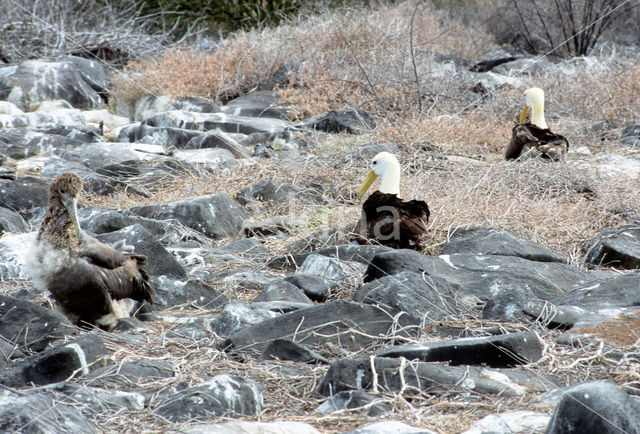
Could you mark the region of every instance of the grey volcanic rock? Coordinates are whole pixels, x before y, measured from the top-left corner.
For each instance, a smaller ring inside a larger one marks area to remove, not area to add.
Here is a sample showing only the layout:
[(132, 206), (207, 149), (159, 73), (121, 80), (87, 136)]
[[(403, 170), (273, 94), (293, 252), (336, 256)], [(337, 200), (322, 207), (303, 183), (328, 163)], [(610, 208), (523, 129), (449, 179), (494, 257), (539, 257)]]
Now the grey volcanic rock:
[(375, 336), (389, 336), (397, 333), (402, 336), (412, 336), (417, 330), (418, 320), (407, 315), (402, 316), (396, 321), (392, 315), (378, 307), (345, 301), (335, 301), (291, 312), (242, 329), (228, 337), (220, 346), (230, 352), (263, 351), (270, 341), (281, 338), (295, 339), (299, 343), (307, 345), (322, 344), (329, 342), (347, 349), (359, 349), (364, 345), (375, 340)]
[(384, 276), (397, 274), (403, 271), (411, 271), (441, 278), (449, 282), (451, 286), (467, 294), (486, 300), (490, 298), (490, 290), (506, 285), (518, 285), (530, 289), (537, 298), (549, 300), (579, 285), (591, 283), (594, 279), (572, 266), (555, 262), (543, 262), (531, 261), (515, 256), (479, 255), (460, 253), (448, 255), (427, 256), (413, 250), (398, 250), (378, 255), (373, 258), (364, 277), (365, 283)]
[(77, 330), (63, 314), (21, 299), (0, 295), (0, 335), (4, 339), (20, 346), (27, 350), (39, 352), (43, 350), (54, 341), (69, 335), (77, 334)]
[(211, 379), (170, 396), (159, 403), (155, 410), (158, 415), (175, 422), (197, 420), (206, 420), (218, 417), (235, 417), (248, 416), (257, 417), (262, 409), (263, 401), (261, 392), (262, 386), (250, 380), (238, 377), (225, 375), (219, 375)]
[(275, 339), (266, 347), (262, 354), (262, 358), (268, 360), (274, 359), (281, 360), (288, 360), (307, 363), (319, 363), (326, 364), (330, 363), (327, 359), (311, 350), (288, 339)]
[(581, 285), (570, 291), (558, 296), (551, 300), (554, 305), (561, 306), (572, 306), (587, 310), (613, 309), (616, 308), (638, 306), (640, 305), (640, 272), (634, 272), (591, 283), (587, 285)]
[(0, 129), (0, 152), (16, 160), (21, 160), (38, 155), (43, 152), (51, 152), (58, 155), (62, 153), (69, 147), (81, 146), (86, 140), (73, 139), (60, 135), (35, 131), (31, 128), (24, 128), (12, 128)]
[(0, 374), (0, 384), (10, 387), (23, 387), (31, 384), (40, 385), (53, 383), (65, 380), (77, 374), (86, 375), (93, 363), (107, 354), (107, 350), (102, 341), (96, 334), (84, 334), (71, 342), (43, 350), (43, 351), (14, 362), (5, 367)]
[(186, 97), (172, 98), (165, 96), (158, 96), (146, 93), (140, 96), (136, 101), (134, 109), (134, 120), (141, 121), (155, 115), (172, 110), (180, 110), (206, 113), (218, 111), (218, 107), (210, 101), (199, 98), (191, 97)]
[(293, 275), (285, 277), (284, 280), (292, 284), (301, 289), (308, 298), (314, 301), (325, 302), (330, 292), (330, 286), (322, 277), (304, 273), (297, 273)]
[(221, 113), (200, 113), (176, 110), (172, 110), (164, 113), (153, 116), (144, 120), (142, 124), (159, 127), (174, 127), (202, 131), (206, 131), (213, 130), (218, 128), (223, 131), (229, 133), (235, 133), (250, 134), (258, 132), (280, 135), (285, 133), (292, 129), (289, 124), (279, 119), (259, 118), (229, 115)]
[(608, 228), (596, 236), (596, 240), (589, 247), (586, 254), (586, 262), (596, 266), (612, 267), (626, 269), (633, 269), (640, 268), (640, 226), (634, 225), (617, 228)]
[(138, 161), (167, 160), (159, 153), (164, 153), (164, 149), (154, 145), (139, 145), (127, 143), (122, 143), (111, 142), (107, 143), (95, 143), (85, 144), (64, 152), (61, 156), (70, 161), (81, 163), (85, 165), (93, 170), (97, 170), (107, 165), (122, 163), (128, 161)]
[(0, 234), (7, 232), (11, 232), (15, 233), (20, 232), (28, 232), (28, 227), (22, 216), (18, 213), (3, 207), (0, 207)]
[(217, 335), (224, 337), (232, 335), (240, 330), (261, 322), (278, 316), (278, 313), (272, 311), (266, 308), (254, 305), (248, 305), (236, 300), (231, 300), (223, 309), (218, 318), (211, 323), (212, 328)]
[(285, 120), (289, 118), (289, 110), (281, 106), (281, 99), (277, 91), (273, 90), (258, 90), (246, 94), (227, 102), (224, 107), (220, 107), (220, 111), (224, 113), (242, 116), (265, 118), (273, 118)]
[(403, 357), (409, 360), (418, 360), (426, 362), (447, 362), (451, 365), (484, 365), (495, 368), (501, 368), (512, 367), (537, 361), (542, 357), (542, 343), (534, 332), (522, 332), (486, 337), (468, 338), (395, 346), (384, 349), (376, 354), (380, 357), (392, 357), (396, 358)]
[(178, 149), (183, 149), (190, 140), (202, 134), (203, 132), (172, 127), (155, 127), (143, 124), (134, 124), (123, 127), (119, 133), (118, 140), (122, 142), (139, 142), (156, 144), (164, 146), (168, 148), (174, 147)]
[(196, 230), (213, 239), (219, 239), (239, 235), (242, 230), (242, 226), (246, 216), (238, 204), (225, 193), (218, 193), (211, 195), (195, 197), (157, 204), (130, 208), (129, 211), (140, 216), (160, 220), (175, 220), (188, 227)]
[(214, 309), (223, 306), (230, 301), (228, 298), (212, 287), (200, 281), (165, 275), (153, 277), (151, 281), (156, 291), (156, 296), (154, 296), (154, 306), (160, 309), (183, 305), (191, 305), (189, 306), (205, 309)]
[(220, 130), (214, 130), (202, 133), (199, 135), (192, 138), (184, 147), (184, 149), (194, 149), (217, 148), (225, 149), (231, 152), (234, 157), (239, 158), (247, 158), (250, 156), (246, 149), (235, 140), (228, 134)]
[(232, 421), (212, 424), (203, 424), (190, 426), (181, 430), (187, 434), (227, 434), (232, 433), (241, 434), (322, 434), (308, 423), (289, 421), (263, 422), (245, 421)]
[(166, 275), (182, 277), (186, 276), (185, 271), (176, 260), (155, 238), (155, 237), (139, 224), (135, 224), (116, 231), (102, 234), (95, 236), (98, 240), (110, 245), (116, 242), (124, 239), (127, 245), (133, 245), (135, 253), (147, 256), (147, 263), (146, 268), (151, 275)]
[(587, 433), (610, 434), (623, 432), (631, 434), (640, 432), (640, 401), (628, 395), (614, 384), (609, 382), (594, 381), (577, 385), (564, 391), (562, 399), (556, 408), (544, 434), (572, 434)]
[(372, 417), (379, 416), (391, 410), (391, 408), (388, 404), (381, 402), (375, 403), (380, 399), (361, 390), (349, 390), (340, 392), (331, 396), (313, 412), (318, 413), (327, 414), (346, 409), (356, 409), (368, 406), (365, 410), (366, 414)]
[(372, 389), (374, 384), (373, 370), (375, 367), (377, 387), (392, 392), (403, 390), (407, 387), (414, 387), (432, 394), (457, 392), (464, 393), (472, 391), (511, 397), (523, 396), (528, 393), (545, 391), (554, 384), (551, 380), (526, 370), (510, 369), (494, 369), (471, 366), (447, 366), (439, 363), (421, 362), (411, 362), (409, 367), (406, 361), (392, 358), (376, 357), (372, 360), (368, 357), (355, 359), (350, 358), (342, 359), (333, 362), (319, 386), (318, 392), (323, 396), (329, 396), (344, 390)]
[(336, 258), (314, 253), (310, 253), (304, 260), (297, 272), (301, 274), (317, 276), (323, 279), (332, 288), (344, 283), (359, 282), (362, 274), (364, 270), (364, 266), (357, 262), (349, 263)]
[(301, 289), (291, 283), (288, 282), (283, 279), (270, 282), (261, 293), (252, 300), (254, 302), (281, 301), (288, 301), (313, 305), (313, 302), (305, 295)]
[(508, 231), (491, 228), (465, 227), (459, 227), (452, 230), (448, 242), (443, 246), (441, 254), (466, 253), (482, 255), (492, 255), (515, 256), (533, 261), (544, 262), (557, 262), (565, 264), (568, 262), (567, 258), (555, 253), (548, 249), (530, 241), (518, 237)]
[(6, 392), (4, 396), (0, 397), (0, 431), (7, 432), (50, 433), (64, 432), (87, 433), (94, 433), (95, 429), (85, 418), (82, 414), (74, 408), (38, 395), (22, 396), (12, 392)]
[(383, 421), (375, 422), (367, 424), (355, 430), (342, 433), (345, 434), (419, 434), (436, 434), (436, 432), (431, 430), (411, 426), (399, 421), (391, 420), (385, 420)]
[(168, 362), (160, 360), (153, 360), (137, 359), (128, 358), (128, 361), (108, 366), (93, 370), (90, 374), (80, 380), (84, 383), (92, 387), (115, 388), (129, 388), (138, 386), (141, 383), (151, 382), (162, 379), (173, 378), (175, 374), (172, 367)]
[(405, 312), (414, 317), (422, 319), (426, 324), (457, 313), (459, 309), (456, 303), (456, 294), (448, 282), (438, 277), (424, 276), (414, 272), (402, 272), (397, 274), (380, 278), (361, 286), (352, 297), (354, 301), (381, 306), (390, 311)]
[(45, 180), (29, 176), (19, 178), (14, 181), (10, 180), (0, 179), (0, 190), (2, 193), (0, 196), (0, 206), (18, 212), (26, 211), (39, 206), (44, 206), (48, 205), (49, 185)]
[(86, 109), (93, 108), (99, 108), (104, 104), (104, 100), (95, 88), (109, 81), (109, 70), (99, 63), (84, 59), (69, 58), (61, 61), (29, 60), (18, 65), (13, 72), (7, 75), (0, 74), (0, 100), (10, 101), (23, 110), (29, 110), (35, 108), (41, 101), (62, 99), (69, 102), (73, 107)]
[[(327, 247), (315, 250), (312, 253), (325, 256), (338, 258), (342, 261), (347, 261), (358, 262), (367, 265), (379, 254), (394, 251), (390, 247), (374, 245), (365, 245), (343, 244), (338, 246)], [(294, 271), (301, 266), (307, 257), (311, 252), (290, 254), (274, 258), (266, 262), (268, 266), (275, 269)]]
[(17, 344), (13, 343), (0, 339), (0, 369), (3, 369), (7, 365), (13, 361), (24, 357), (26, 355), (19, 349)]
[(327, 202), (318, 194), (315, 194), (306, 190), (288, 185), (271, 179), (267, 179), (259, 182), (249, 187), (245, 187), (238, 192), (236, 199), (242, 206), (250, 205), (252, 201), (265, 202), (274, 202), (282, 206), (286, 206), (289, 202), (298, 201), (307, 201), (318, 204), (323, 204)]
[(297, 123), (295, 127), (322, 131), (330, 133), (341, 133), (358, 134), (375, 129), (375, 123), (369, 114), (362, 110), (345, 110), (341, 111), (335, 110), (331, 110), (327, 114)]

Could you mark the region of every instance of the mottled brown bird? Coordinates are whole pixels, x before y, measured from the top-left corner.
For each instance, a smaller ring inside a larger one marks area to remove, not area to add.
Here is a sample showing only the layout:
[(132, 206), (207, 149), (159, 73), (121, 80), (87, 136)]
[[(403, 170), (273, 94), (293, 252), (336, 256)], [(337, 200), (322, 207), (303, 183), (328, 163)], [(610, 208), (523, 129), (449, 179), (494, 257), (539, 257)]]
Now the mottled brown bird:
[[(544, 93), (542, 89), (536, 87), (525, 90), (525, 105), (518, 124), (514, 126), (509, 144), (505, 153), (505, 159), (509, 160), (517, 158), (529, 152), (536, 154), (554, 161), (560, 161), (566, 154), (569, 147), (569, 142), (564, 136), (551, 132), (546, 123), (544, 116)], [(526, 123), (525, 122), (530, 112), (531, 116), (530, 122)]]
[(133, 254), (133, 249), (122, 241), (111, 246), (105, 244), (83, 232), (80, 227), (77, 212), (77, 201), (82, 188), (82, 179), (73, 173), (65, 172), (54, 179), (51, 184), (48, 208), (27, 262), (28, 271), (32, 276), (37, 288), (49, 290), (61, 311), (76, 325), (97, 325), (106, 329), (112, 328), (119, 318), (128, 317), (136, 302), (146, 301), (151, 303), (154, 290), (148, 281), (149, 277), (145, 269), (146, 256)]
[(378, 176), (382, 177), (380, 188), (371, 194), (363, 204), (361, 216), (355, 227), (354, 232), (359, 235), (358, 241), (374, 240), (380, 244), (395, 248), (401, 248), (420, 249), (420, 239), (427, 231), (427, 225), (430, 214), (427, 203), (421, 200), (413, 200), (405, 201), (399, 198), (400, 165), (395, 156), (387, 152), (380, 152), (372, 159), (369, 172), (358, 194), (358, 198), (362, 198), (365, 193)]

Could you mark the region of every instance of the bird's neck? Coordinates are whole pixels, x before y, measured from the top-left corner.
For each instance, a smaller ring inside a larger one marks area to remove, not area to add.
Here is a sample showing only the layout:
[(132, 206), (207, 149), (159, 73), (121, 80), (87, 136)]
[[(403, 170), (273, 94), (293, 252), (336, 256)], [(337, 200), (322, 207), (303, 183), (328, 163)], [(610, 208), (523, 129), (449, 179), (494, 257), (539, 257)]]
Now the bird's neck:
[(390, 165), (388, 169), (384, 174), (382, 178), (379, 190), (382, 193), (396, 194), (397, 195), (399, 194), (400, 178), (400, 169), (399, 165)]
[(78, 245), (79, 241), (75, 231), (73, 223), (66, 208), (60, 200), (51, 199), (44, 219), (41, 225), (38, 235), (38, 240), (45, 239), (55, 247), (60, 249), (65, 248), (69, 249)]
[(544, 106), (541, 104), (535, 104), (532, 109), (531, 118), (531, 123), (542, 129), (547, 129), (548, 127), (545, 120), (544, 113)]

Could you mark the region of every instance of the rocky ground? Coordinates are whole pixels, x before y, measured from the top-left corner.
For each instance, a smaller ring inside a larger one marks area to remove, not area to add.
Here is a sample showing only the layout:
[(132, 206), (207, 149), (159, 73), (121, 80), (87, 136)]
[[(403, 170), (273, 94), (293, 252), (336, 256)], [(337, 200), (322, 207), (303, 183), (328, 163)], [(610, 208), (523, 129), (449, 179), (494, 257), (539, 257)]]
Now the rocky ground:
[[(437, 59), (439, 70), (458, 73), (482, 95), (499, 92), (509, 114), (490, 131), (482, 130), (496, 120), (476, 109), (434, 119), (405, 121), (391, 134), (388, 122), (368, 111), (335, 109), (303, 117), (277, 74), (266, 85), (222, 104), (196, 96), (178, 97), (144, 93), (129, 103), (104, 105), (113, 87), (114, 71), (102, 63), (76, 57), (34, 60), (0, 67), (0, 337), (1, 430), (32, 432), (342, 432), (375, 433), (397, 432), (486, 433), (637, 432), (640, 425), (638, 329), (640, 322), (640, 201), (640, 124), (598, 120), (551, 114), (549, 123), (572, 142), (566, 161), (554, 163), (534, 159), (506, 163), (501, 156), (524, 89), (536, 81), (522, 71), (533, 58), (521, 57), (468, 67), (448, 58)], [(49, 180), (65, 171), (74, 171), (86, 181), (80, 216), (82, 228), (108, 244), (123, 239), (147, 257), (156, 295), (154, 302), (110, 331), (76, 329), (24, 275), (25, 253), (45, 212)], [(422, 252), (351, 243), (349, 233), (360, 214), (355, 195), (372, 156), (384, 149), (397, 155), (403, 166), (401, 197), (426, 199), (431, 209), (430, 231)], [(613, 61), (607, 57), (549, 63), (559, 79), (601, 66)], [(640, 111), (620, 104), (620, 120)], [(466, 129), (462, 143), (454, 131)]]

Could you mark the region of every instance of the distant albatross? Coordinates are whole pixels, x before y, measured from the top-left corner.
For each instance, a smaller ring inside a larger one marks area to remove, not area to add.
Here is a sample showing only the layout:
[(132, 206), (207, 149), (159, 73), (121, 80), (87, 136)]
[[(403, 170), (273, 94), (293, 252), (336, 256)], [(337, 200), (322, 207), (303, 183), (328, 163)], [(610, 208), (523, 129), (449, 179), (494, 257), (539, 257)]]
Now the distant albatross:
[(49, 290), (61, 310), (75, 325), (97, 325), (107, 329), (113, 328), (119, 318), (128, 317), (135, 304), (146, 300), (151, 303), (154, 291), (148, 280), (148, 274), (142, 266), (146, 263), (146, 256), (133, 254), (133, 249), (122, 242), (109, 246), (86, 234), (80, 228), (77, 212), (77, 200), (82, 188), (82, 179), (73, 173), (65, 172), (54, 179), (51, 184), (48, 208), (29, 258), (28, 265), (36, 287)]
[[(511, 139), (506, 151), (505, 156), (506, 160), (515, 159), (532, 149), (536, 149), (542, 157), (556, 161), (560, 160), (565, 156), (569, 146), (568, 140), (564, 136), (551, 132), (546, 123), (544, 115), (544, 94), (543, 90), (537, 87), (527, 89), (524, 93), (525, 97), (525, 105), (518, 124), (513, 128)], [(526, 123), (525, 122), (530, 113), (530, 122)]]
[(427, 232), (427, 224), (430, 213), (426, 202), (419, 200), (404, 201), (398, 197), (401, 170), (399, 162), (393, 154), (386, 152), (380, 152), (371, 160), (369, 173), (357, 195), (360, 200), (378, 176), (382, 177), (379, 189), (371, 194), (363, 204), (361, 217), (356, 226), (354, 231), (364, 239), (374, 240), (381, 244), (396, 248), (404, 248), (419, 249), (420, 236)]

